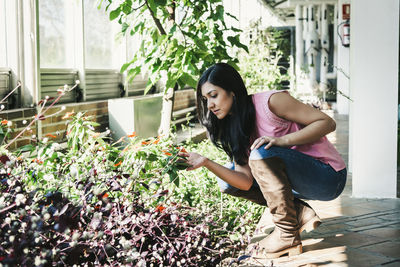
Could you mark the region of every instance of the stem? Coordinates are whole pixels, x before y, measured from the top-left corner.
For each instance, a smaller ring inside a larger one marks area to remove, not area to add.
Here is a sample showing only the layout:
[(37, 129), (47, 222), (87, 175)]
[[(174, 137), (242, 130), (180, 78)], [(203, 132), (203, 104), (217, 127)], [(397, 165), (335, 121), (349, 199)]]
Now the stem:
[(0, 103), (2, 103), (15, 91), (21, 86), (21, 83), (18, 82), (17, 86), (7, 95), (0, 101)]
[(145, 3), (155, 23), (157, 27), (160, 32), (161, 35), (166, 35), (166, 32), (162, 26), (159, 19), (156, 17), (155, 16), (154, 12), (152, 10), (149, 5), (147, 0), (145, 2)]
[[(64, 92), (62, 92), (47, 108), (43, 111), (44, 106), (46, 102), (46, 99), (39, 113), (35, 117), (29, 124), (28, 126), (23, 129), (20, 133), (5, 146), (5, 150), (6, 149), (29, 128), (35, 121), (39, 119), (41, 115), (45, 114), (54, 104), (58, 102), (61, 97), (66, 93)], [(68, 92), (72, 91), (78, 84), (75, 84), (73, 87), (66, 91)]]
[(15, 203), (11, 205), (10, 206), (5, 208), (1, 210), (0, 209), (0, 214), (7, 211), (7, 210), (11, 209), (16, 206), (16, 203)]

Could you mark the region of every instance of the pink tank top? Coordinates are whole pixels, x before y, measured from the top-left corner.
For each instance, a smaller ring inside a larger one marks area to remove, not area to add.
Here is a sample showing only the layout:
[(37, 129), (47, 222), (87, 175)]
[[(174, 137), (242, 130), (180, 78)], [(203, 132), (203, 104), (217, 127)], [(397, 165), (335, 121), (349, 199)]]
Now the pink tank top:
[[(300, 130), (302, 126), (294, 122), (283, 119), (274, 114), (269, 108), (269, 99), (271, 95), (280, 92), (284, 92), (289, 93), (286, 91), (279, 91), (273, 90), (254, 94), (252, 97), (256, 112), (256, 120), (257, 138), (261, 136), (268, 136), (279, 137)], [(342, 170), (346, 167), (342, 158), (334, 147), (325, 136), (313, 143), (289, 147), (291, 148), (308, 155), (329, 165), (336, 171)]]

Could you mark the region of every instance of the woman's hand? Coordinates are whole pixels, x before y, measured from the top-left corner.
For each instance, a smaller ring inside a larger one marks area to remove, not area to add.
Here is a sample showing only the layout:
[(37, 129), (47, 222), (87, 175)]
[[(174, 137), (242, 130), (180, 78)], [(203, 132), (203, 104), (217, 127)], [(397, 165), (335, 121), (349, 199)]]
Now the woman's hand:
[(196, 169), (200, 167), (203, 167), (208, 160), (209, 159), (197, 153), (193, 152), (190, 152), (186, 153), (182, 152), (177, 155), (181, 156), (186, 157), (186, 163), (190, 165), (186, 170), (192, 170)]
[(284, 147), (288, 146), (286, 139), (283, 137), (275, 137), (265, 136), (261, 136), (254, 141), (251, 147), (251, 150), (256, 149), (257, 149), (264, 144), (268, 144), (265, 147), (265, 149), (269, 149), (272, 146), (277, 146)]

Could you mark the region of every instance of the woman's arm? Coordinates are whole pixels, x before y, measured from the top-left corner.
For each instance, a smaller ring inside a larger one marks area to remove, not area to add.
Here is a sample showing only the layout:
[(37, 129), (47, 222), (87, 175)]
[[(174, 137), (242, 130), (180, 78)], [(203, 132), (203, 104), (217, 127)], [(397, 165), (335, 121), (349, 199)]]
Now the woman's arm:
[(336, 124), (334, 120), (324, 113), (295, 99), (287, 93), (276, 93), (271, 96), (269, 102), (270, 110), (279, 117), (306, 126), (298, 131), (279, 137), (269, 137), (267, 136), (258, 138), (252, 145), (251, 149), (257, 148), (263, 144), (268, 143), (265, 148), (267, 149), (273, 145), (280, 146), (290, 146), (306, 144), (314, 142), (318, 140), (322, 137), (336, 129)]
[(191, 152), (189, 153), (181, 153), (179, 154), (187, 158), (187, 163), (191, 165), (187, 170), (191, 170), (196, 169), (200, 167), (205, 167), (212, 172), (217, 176), (229, 184), (233, 186), (242, 190), (249, 190), (253, 183), (253, 177), (250, 168), (247, 164), (242, 166), (235, 163), (235, 170), (232, 170), (221, 165), (197, 153)]

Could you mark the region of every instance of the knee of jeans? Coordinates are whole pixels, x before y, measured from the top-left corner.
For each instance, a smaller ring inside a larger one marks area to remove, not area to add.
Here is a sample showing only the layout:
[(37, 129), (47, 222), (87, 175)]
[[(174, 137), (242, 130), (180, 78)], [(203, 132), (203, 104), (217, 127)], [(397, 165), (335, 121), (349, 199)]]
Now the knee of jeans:
[(346, 177), (345, 177), (337, 183), (336, 190), (330, 195), (325, 196), (322, 200), (325, 201), (330, 201), (335, 199), (339, 196), (340, 196), (344, 189), (346, 182)]
[(333, 196), (332, 200), (337, 198), (344, 190), (346, 183), (347, 177), (345, 176), (343, 180), (341, 180), (337, 187), (337, 189), (334, 195)]
[(253, 149), (250, 154), (249, 159), (250, 160), (258, 160), (268, 158), (275, 156), (276, 156), (276, 148), (274, 147), (268, 148), (270, 149), (265, 149), (265, 145), (261, 145), (258, 149)]

